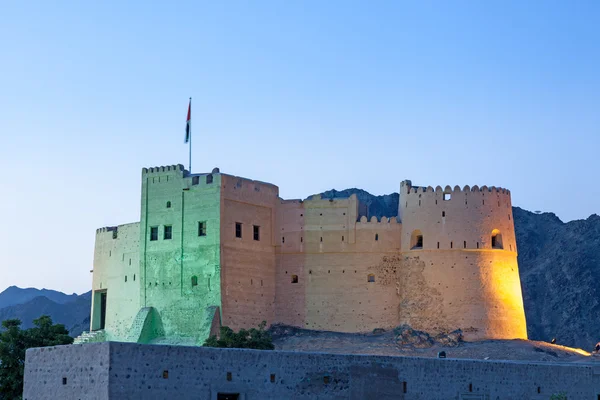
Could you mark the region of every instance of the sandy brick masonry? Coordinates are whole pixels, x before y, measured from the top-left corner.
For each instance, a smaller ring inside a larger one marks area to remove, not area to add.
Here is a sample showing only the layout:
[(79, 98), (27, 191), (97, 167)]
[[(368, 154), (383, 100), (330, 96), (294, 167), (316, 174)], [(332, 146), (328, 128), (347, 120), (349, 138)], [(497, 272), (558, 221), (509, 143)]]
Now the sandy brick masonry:
[(91, 331), (101, 331), (96, 340), (199, 345), (222, 324), (235, 329), (256, 327), (262, 320), (270, 324), (282, 323), (308, 329), (347, 332), (368, 332), (378, 328), (388, 329), (403, 323), (433, 333), (462, 329), (467, 339), (526, 338), (526, 327), (518, 269), (510, 191), (494, 187), (416, 187), (409, 181), (401, 182), (398, 214), (379, 218), (366, 215), (367, 207), (355, 197), (324, 199), (317, 195), (305, 200), (280, 199), (277, 185), (221, 173), (217, 167), (209, 173), (192, 174), (179, 164), (142, 169), (140, 222), (98, 229), (94, 257)]
[(500, 400), (526, 400), (549, 399), (552, 394), (565, 392), (568, 399), (596, 400), (600, 394), (600, 366), (584, 363), (570, 364), (398, 357), (226, 349), (105, 342), (81, 345), (61, 346), (28, 350), (26, 354), (24, 400), (61, 399), (176, 399), (217, 400), (219, 393), (237, 394), (240, 400), (275, 399), (357, 399), (376, 399), (435, 400), (439, 399)]

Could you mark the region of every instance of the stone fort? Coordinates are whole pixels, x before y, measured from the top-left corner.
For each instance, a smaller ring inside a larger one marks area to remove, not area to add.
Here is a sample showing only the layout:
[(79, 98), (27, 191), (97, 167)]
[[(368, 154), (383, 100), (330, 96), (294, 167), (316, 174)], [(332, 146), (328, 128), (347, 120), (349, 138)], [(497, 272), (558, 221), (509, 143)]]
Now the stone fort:
[(517, 261), (517, 250), (509, 190), (493, 187), (417, 187), (407, 180), (400, 183), (398, 216), (369, 218), (357, 197), (324, 199), (317, 195), (304, 200), (283, 200), (275, 185), (221, 173), (216, 167), (211, 173), (190, 173), (181, 164), (142, 169), (140, 222), (97, 229), (93, 271), (93, 289), (90, 331), (79, 337), (75, 343), (105, 341), (200, 345), (223, 324), (234, 329), (255, 327), (263, 321), (308, 329), (347, 332), (365, 332), (380, 328), (388, 329), (403, 324), (432, 333), (462, 329), (466, 340), (528, 338)]

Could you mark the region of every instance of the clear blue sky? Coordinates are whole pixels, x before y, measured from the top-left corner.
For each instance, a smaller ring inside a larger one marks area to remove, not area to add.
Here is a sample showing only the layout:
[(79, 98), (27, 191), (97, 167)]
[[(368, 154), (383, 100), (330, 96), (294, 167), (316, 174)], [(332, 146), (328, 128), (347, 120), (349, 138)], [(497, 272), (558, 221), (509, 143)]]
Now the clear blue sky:
[(513, 204), (531, 210), (553, 211), (564, 221), (583, 218), (599, 212), (600, 102), (600, 3), (593, 1), (436, 1), (353, 1), (153, 2), (9, 1), (0, 5), (0, 158), (5, 171), (1, 186), (0, 291), (10, 285), (44, 287), (79, 293), (90, 289), (95, 228), (139, 220), (141, 167), (187, 162), (187, 148), (183, 143), (187, 98), (193, 95), (194, 172), (207, 171), (218, 165), (221, 171), (278, 184), (282, 198), (298, 198), (333, 188), (359, 187), (378, 195), (397, 191), (402, 178), (419, 185), (493, 185), (511, 188)]

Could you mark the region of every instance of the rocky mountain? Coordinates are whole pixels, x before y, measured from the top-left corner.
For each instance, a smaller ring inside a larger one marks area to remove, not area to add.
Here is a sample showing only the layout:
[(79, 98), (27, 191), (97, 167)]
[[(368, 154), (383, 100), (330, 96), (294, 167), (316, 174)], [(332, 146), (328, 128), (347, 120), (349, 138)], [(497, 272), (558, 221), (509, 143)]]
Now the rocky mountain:
[(25, 303), (39, 296), (43, 296), (56, 303), (63, 304), (73, 301), (77, 298), (77, 294), (68, 295), (64, 293), (57, 291), (45, 289), (27, 288), (20, 288), (16, 286), (12, 286), (0, 293), (0, 309), (10, 306)]
[[(63, 324), (68, 329), (71, 336), (77, 336), (89, 328), (91, 300), (91, 291), (79, 296), (75, 294), (70, 296), (57, 292), (51, 291), (54, 295), (53, 297), (63, 301), (65, 297), (57, 296), (56, 293), (58, 293), (71, 299), (72, 300), (59, 303), (45, 296), (37, 296), (30, 299), (25, 294), (20, 298), (29, 299), (19, 304), (14, 304), (7, 307), (0, 308), (0, 321), (17, 318), (22, 321), (21, 327), (25, 329), (29, 328), (33, 326), (33, 320), (38, 318), (42, 315), (49, 315), (55, 323)], [(10, 288), (12, 294), (18, 293), (15, 289)], [(24, 291), (31, 291), (28, 289), (23, 289), (15, 288)], [(1, 292), (1, 296), (6, 292)]]
[[(594, 280), (600, 273), (600, 216), (593, 215), (586, 219), (564, 223), (552, 213), (533, 213), (514, 206), (513, 210), (519, 255), (518, 259), (529, 335), (530, 339), (549, 341), (553, 338), (560, 344), (591, 349), (600, 339), (600, 286)], [(91, 296), (89, 292), (80, 296), (51, 291), (41, 291), (11, 287), (0, 294), (0, 321), (10, 318), (20, 318), (26, 327), (31, 326), (31, 321), (43, 314), (49, 314), (55, 322), (64, 324), (74, 337), (89, 327), (89, 315)], [(360, 215), (392, 217), (397, 215), (399, 197), (398, 193), (380, 196), (374, 196), (363, 190), (354, 188), (341, 191), (330, 190), (321, 194), (322, 198), (343, 198), (355, 194), (364, 206)], [(1, 304), (12, 304), (9, 308)]]
[(600, 287), (594, 279), (600, 275), (600, 216), (595, 214), (584, 220), (577, 220), (564, 223), (552, 213), (537, 214), (515, 207), (513, 209), (519, 255), (518, 259), (529, 335), (531, 339), (546, 340), (557, 339), (557, 343), (591, 349), (600, 339)]

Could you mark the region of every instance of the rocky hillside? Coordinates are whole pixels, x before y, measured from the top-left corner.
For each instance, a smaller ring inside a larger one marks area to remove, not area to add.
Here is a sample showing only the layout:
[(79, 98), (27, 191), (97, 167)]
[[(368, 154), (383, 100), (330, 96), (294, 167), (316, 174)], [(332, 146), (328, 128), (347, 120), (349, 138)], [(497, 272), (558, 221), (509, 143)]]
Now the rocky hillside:
[(556, 338), (558, 343), (570, 346), (578, 346), (589, 349), (600, 341), (600, 286), (595, 282), (600, 273), (600, 216), (595, 214), (584, 220), (578, 220), (564, 223), (552, 213), (535, 214), (515, 207), (513, 209), (519, 255), (518, 259), (529, 335), (532, 339), (545, 340)]

